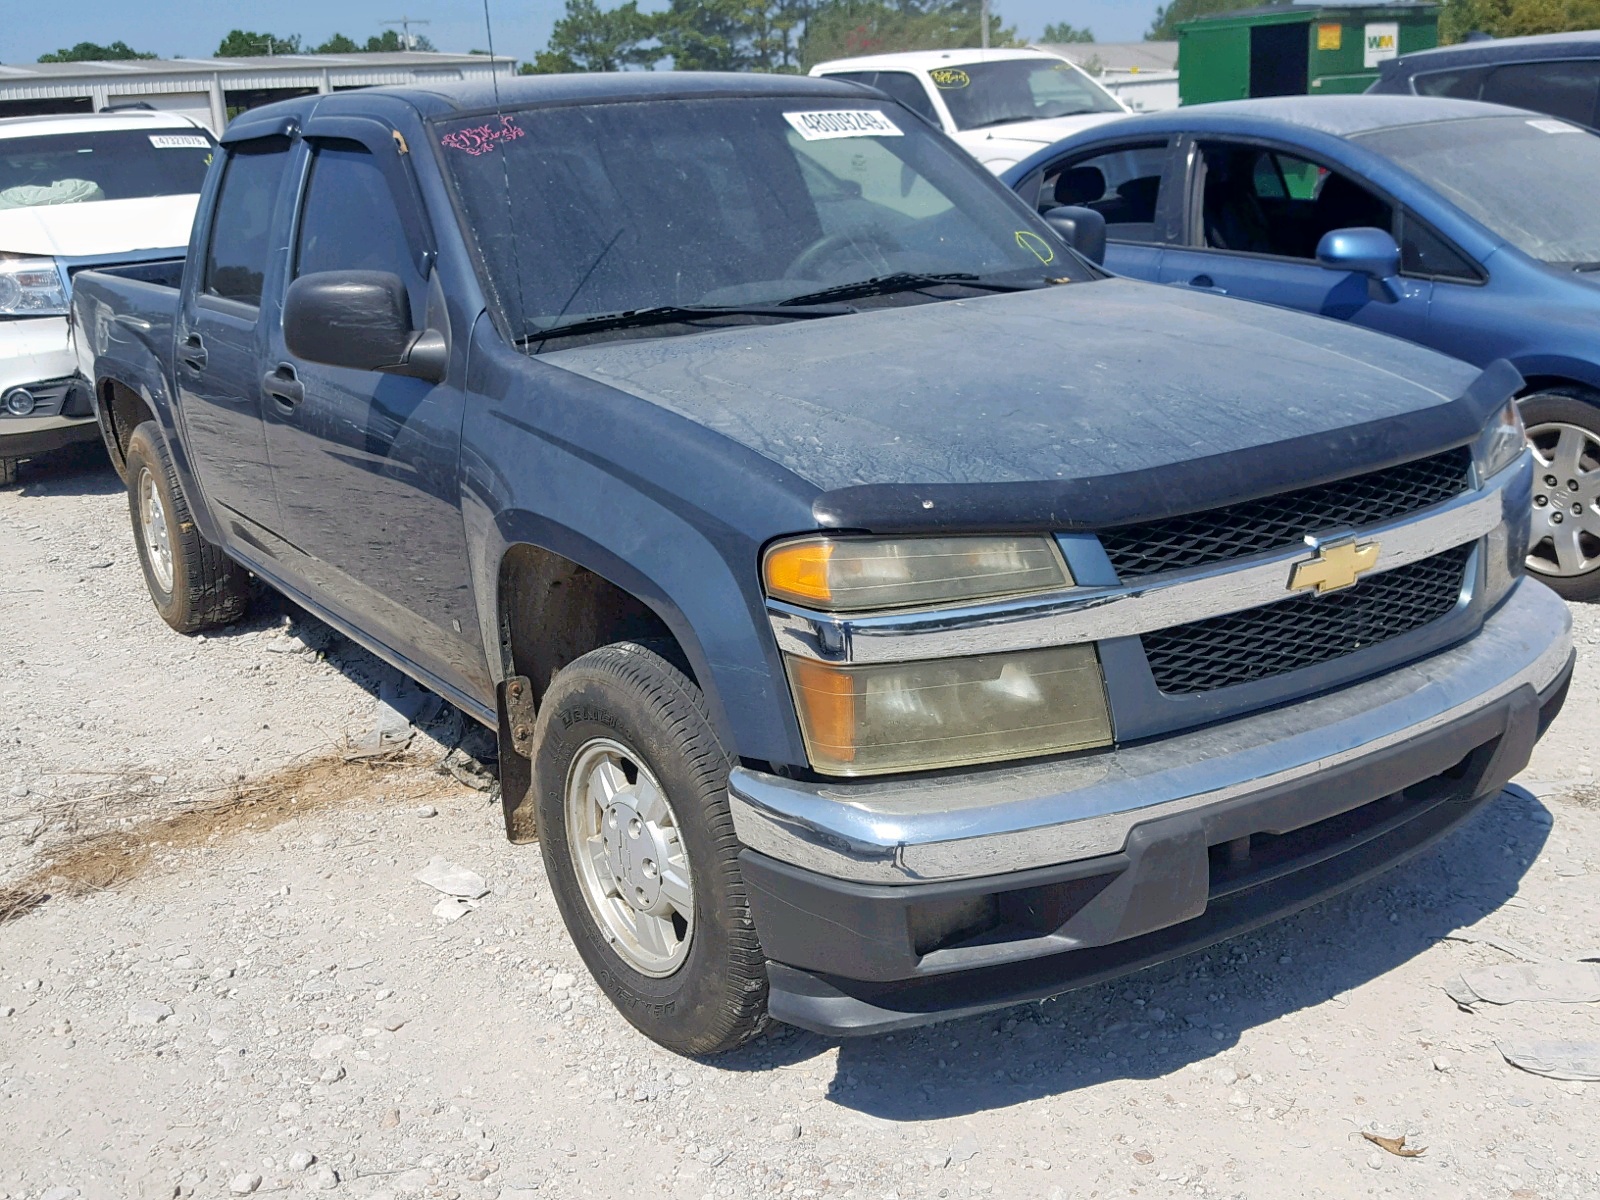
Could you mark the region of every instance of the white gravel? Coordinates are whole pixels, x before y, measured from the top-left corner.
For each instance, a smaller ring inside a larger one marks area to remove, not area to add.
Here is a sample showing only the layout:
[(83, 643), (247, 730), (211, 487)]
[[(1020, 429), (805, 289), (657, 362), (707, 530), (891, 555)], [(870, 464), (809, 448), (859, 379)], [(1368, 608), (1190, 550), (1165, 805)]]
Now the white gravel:
[[(1115, 1197), (1591, 1197), (1600, 1193), (1600, 1085), (1550, 1081), (1506, 1066), (1494, 1041), (1511, 1031), (1600, 1041), (1600, 1005), (1521, 1004), (1462, 1013), (1441, 989), (1461, 969), (1508, 960), (1490, 946), (1441, 939), (1462, 925), (1568, 957), (1600, 941), (1600, 819), (1591, 749), (1600, 703), (1600, 612), (1578, 613), (1583, 657), (1570, 704), (1517, 791), (1428, 855), (1345, 897), (1210, 951), (1042, 1005), (873, 1041), (834, 1042), (786, 1029), (710, 1064), (684, 1060), (646, 1043), (598, 996), (561, 929), (535, 848), (509, 846), (486, 796), (433, 772), (454, 724), (446, 719), (415, 740), (408, 764), (360, 773), (339, 802), (164, 846), (116, 889), (51, 901), (0, 927), (0, 1200), (105, 1200), (322, 1193), (368, 1200), (605, 1197)], [(287, 609), (280, 605), (218, 637), (186, 641), (165, 629), (144, 597), (114, 476), (85, 455), (25, 469), (23, 489), (0, 494), (0, 884), (105, 828), (141, 829), (226, 785), (330, 754), (343, 735), (367, 732), (391, 672), (312, 621), (293, 626), (320, 653), (276, 653)], [(432, 915), (441, 894), (414, 878), (436, 857), (483, 877), (488, 895), (451, 923)], [(1362, 1135), (1405, 1136), (1423, 1157), (1396, 1158)]]

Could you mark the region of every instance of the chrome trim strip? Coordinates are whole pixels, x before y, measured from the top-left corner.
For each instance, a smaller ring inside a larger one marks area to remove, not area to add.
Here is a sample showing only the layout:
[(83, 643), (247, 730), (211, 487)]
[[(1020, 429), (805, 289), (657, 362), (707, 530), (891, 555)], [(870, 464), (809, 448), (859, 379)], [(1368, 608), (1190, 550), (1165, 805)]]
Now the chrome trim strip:
[(1564, 603), (1540, 583), (1524, 580), (1474, 637), (1450, 650), (1338, 691), (1213, 726), (1115, 751), (916, 780), (802, 783), (738, 767), (729, 778), (729, 800), (738, 837), (751, 850), (840, 879), (889, 884), (967, 878), (1039, 867), (1119, 852), (1138, 823), (1263, 792), (1393, 747), (1486, 708), (1525, 686), (1541, 692), (1557, 680), (1571, 653), (1570, 618)]
[[(1112, 587), (1083, 587), (980, 605), (854, 617), (820, 613), (769, 600), (769, 617), (779, 649), (785, 653), (837, 663), (893, 662), (1026, 650), (1134, 635), (1253, 608), (1293, 597), (1287, 588), (1294, 565), (1307, 557), (1306, 548), (1293, 548), (1189, 571), (1171, 572)], [(1395, 569), (1487, 535), (1505, 520), (1505, 491), (1520, 473), (1510, 469), (1498, 473), (1487, 488), (1471, 491), (1419, 514), (1367, 527), (1318, 531), (1318, 542), (1352, 532), (1382, 545), (1375, 573)]]

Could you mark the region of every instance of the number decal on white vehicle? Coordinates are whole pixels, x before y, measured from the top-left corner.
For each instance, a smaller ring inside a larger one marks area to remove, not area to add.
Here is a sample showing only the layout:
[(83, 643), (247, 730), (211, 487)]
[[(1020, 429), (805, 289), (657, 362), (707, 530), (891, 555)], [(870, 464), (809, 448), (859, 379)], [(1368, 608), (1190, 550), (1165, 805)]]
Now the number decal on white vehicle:
[(201, 149), (208, 148), (211, 144), (207, 138), (197, 135), (149, 135), (149, 140), (154, 148), (163, 149), (175, 148), (194, 149)]

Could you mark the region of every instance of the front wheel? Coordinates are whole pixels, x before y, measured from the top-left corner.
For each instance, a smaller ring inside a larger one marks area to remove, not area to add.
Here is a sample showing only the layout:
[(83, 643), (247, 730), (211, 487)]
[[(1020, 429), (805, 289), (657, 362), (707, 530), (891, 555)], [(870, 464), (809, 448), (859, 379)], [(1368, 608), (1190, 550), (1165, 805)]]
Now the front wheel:
[(691, 680), (651, 649), (622, 642), (583, 655), (556, 676), (539, 710), (533, 771), (543, 858), (564, 923), (597, 984), (628, 1021), (666, 1048), (690, 1056), (731, 1050), (757, 1034), (766, 1022), (767, 976), (738, 865), (739, 848), (725, 796), (730, 760), (712, 728), (703, 696)]
[(1519, 403), (1535, 458), (1534, 505), (1528, 569), (1566, 599), (1580, 601), (1600, 600), (1600, 406), (1569, 391), (1549, 391), (1530, 396)]

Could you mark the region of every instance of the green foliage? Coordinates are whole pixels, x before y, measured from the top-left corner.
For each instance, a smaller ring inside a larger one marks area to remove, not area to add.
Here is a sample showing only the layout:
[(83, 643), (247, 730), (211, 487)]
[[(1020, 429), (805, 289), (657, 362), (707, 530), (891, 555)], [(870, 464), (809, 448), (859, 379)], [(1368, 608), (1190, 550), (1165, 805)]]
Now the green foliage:
[(297, 35), (286, 38), (267, 33), (234, 29), (224, 38), (215, 53), (215, 57), (249, 57), (269, 55), (296, 54), (301, 53), (301, 38)]
[(1066, 22), (1047, 24), (1039, 41), (1045, 44), (1095, 43), (1096, 39), (1092, 30), (1087, 27), (1080, 28)]
[[(387, 29), (380, 35), (369, 36), (361, 51), (371, 53), (393, 53), (407, 50), (400, 32), (394, 29)], [(431, 52), (436, 50), (435, 45), (425, 35), (412, 34), (410, 50), (420, 52)]]
[(1440, 15), (1440, 39), (1444, 45), (1459, 41), (1472, 32), (1482, 32), (1497, 37), (1512, 37), (1600, 28), (1600, 0), (1446, 0)]
[(106, 46), (90, 42), (80, 42), (69, 48), (63, 48), (40, 56), (38, 61), (42, 63), (56, 63), (153, 59), (155, 54), (136, 51), (119, 39)]
[(1253, 6), (1250, 0), (1172, 0), (1158, 8), (1152, 25), (1146, 36), (1146, 40), (1159, 41), (1176, 40), (1176, 27), (1181, 23), (1213, 13), (1235, 11)]
[(340, 33), (336, 33), (321, 44), (313, 48), (312, 52), (319, 54), (343, 54), (359, 52), (361, 48), (354, 40)]
[(567, 0), (565, 14), (554, 26), (548, 47), (539, 53), (533, 63), (522, 64), (521, 73), (530, 74), (621, 70), (627, 67), (651, 66), (662, 54), (652, 44), (656, 37), (657, 18), (639, 12), (637, 0), (630, 0), (616, 9), (602, 10), (594, 0)]
[[(818, 8), (807, 23), (800, 44), (801, 69), (832, 59), (902, 51), (973, 47), (981, 44), (981, 8), (977, 0), (955, 0), (918, 7), (879, 0), (836, 0)], [(999, 16), (990, 13), (990, 45), (995, 46), (1019, 45), (1015, 29), (1001, 27)]]

